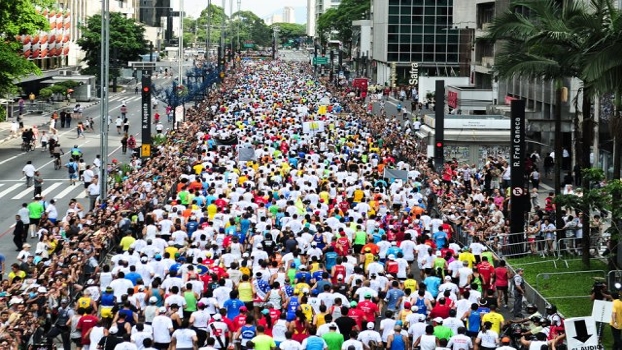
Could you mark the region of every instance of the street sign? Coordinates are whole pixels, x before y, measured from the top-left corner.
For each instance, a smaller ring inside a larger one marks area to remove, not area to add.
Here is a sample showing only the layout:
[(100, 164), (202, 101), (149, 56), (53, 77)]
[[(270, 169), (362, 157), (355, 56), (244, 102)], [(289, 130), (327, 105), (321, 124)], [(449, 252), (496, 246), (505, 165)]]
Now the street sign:
[(566, 340), (568, 345), (568, 350), (596, 350), (600, 349), (595, 320), (591, 317), (577, 317), (564, 320), (566, 336)]
[(328, 57), (314, 57), (313, 60), (313, 64), (316, 65), (327, 65), (328, 63)]
[(612, 302), (605, 301), (601, 300), (594, 300), (592, 312), (592, 316), (596, 322), (609, 323), (611, 322), (612, 308)]
[(514, 187), (512, 190), (513, 194), (516, 196), (522, 196), (523, 194), (523, 190), (524, 192), (523, 188), (519, 187)]
[(141, 149), (141, 156), (144, 157), (151, 157), (150, 144), (142, 144)]

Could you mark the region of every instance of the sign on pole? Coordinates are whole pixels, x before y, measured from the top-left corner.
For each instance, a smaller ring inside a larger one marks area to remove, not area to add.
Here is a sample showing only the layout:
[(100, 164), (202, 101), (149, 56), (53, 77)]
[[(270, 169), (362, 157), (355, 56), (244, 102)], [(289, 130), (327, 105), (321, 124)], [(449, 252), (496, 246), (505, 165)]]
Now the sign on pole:
[(592, 316), (596, 322), (609, 323), (611, 322), (612, 308), (613, 303), (608, 301), (600, 300), (594, 300), (592, 312)]
[(569, 318), (564, 321), (566, 334), (566, 339), (568, 346), (568, 350), (596, 350), (600, 349), (595, 320), (591, 317), (578, 317), (576, 318)]
[(313, 60), (313, 64), (316, 65), (327, 65), (328, 63), (328, 57), (314, 57)]
[(526, 105), (524, 100), (513, 100), (511, 106), (511, 121), (510, 140), (511, 144), (510, 163), (511, 189), (512, 187), (511, 196), (510, 226), (510, 244), (518, 244), (524, 241), (523, 235), (515, 234), (525, 231), (525, 210), (523, 205), (525, 198), (524, 193), (525, 177), (525, 157), (526, 153), (525, 138), (525, 107)]
[(142, 76), (142, 89), (141, 112), (141, 140), (143, 145), (147, 145), (151, 144), (151, 78), (150, 74), (146, 74)]

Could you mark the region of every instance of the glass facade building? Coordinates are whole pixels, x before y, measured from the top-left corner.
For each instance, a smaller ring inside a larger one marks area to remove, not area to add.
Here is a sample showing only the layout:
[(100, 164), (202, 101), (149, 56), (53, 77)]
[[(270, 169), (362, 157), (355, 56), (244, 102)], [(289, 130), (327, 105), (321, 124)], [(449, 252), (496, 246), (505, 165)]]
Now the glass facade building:
[(419, 62), (419, 64), (425, 64), (459, 65), (459, 31), (453, 29), (453, 0), (388, 0), (388, 6), (387, 61), (392, 62)]

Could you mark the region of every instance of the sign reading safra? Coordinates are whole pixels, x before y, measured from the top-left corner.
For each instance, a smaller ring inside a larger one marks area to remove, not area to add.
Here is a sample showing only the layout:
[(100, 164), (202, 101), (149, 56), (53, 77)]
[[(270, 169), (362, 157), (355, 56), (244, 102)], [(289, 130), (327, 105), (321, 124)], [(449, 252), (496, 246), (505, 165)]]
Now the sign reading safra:
[(418, 73), (419, 75), (418, 68), (418, 63), (414, 62), (412, 62), (411, 65), (410, 74), (409, 85), (414, 86), (418, 86)]
[(568, 350), (599, 350), (604, 348), (599, 343), (595, 319), (592, 317), (577, 317), (566, 319), (564, 322), (566, 334), (566, 339), (568, 346)]

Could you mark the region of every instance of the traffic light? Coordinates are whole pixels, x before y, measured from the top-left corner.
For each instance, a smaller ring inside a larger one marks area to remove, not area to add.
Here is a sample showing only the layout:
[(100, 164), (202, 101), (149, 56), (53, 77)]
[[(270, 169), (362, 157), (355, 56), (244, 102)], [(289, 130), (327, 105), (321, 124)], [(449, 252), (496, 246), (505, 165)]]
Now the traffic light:
[(436, 141), (435, 146), (435, 154), (434, 152), (435, 158), (437, 158), (443, 155), (444, 149), (444, 141)]
[(143, 86), (142, 89), (142, 95), (143, 99), (148, 99), (150, 102), (150, 87), (148, 86)]

